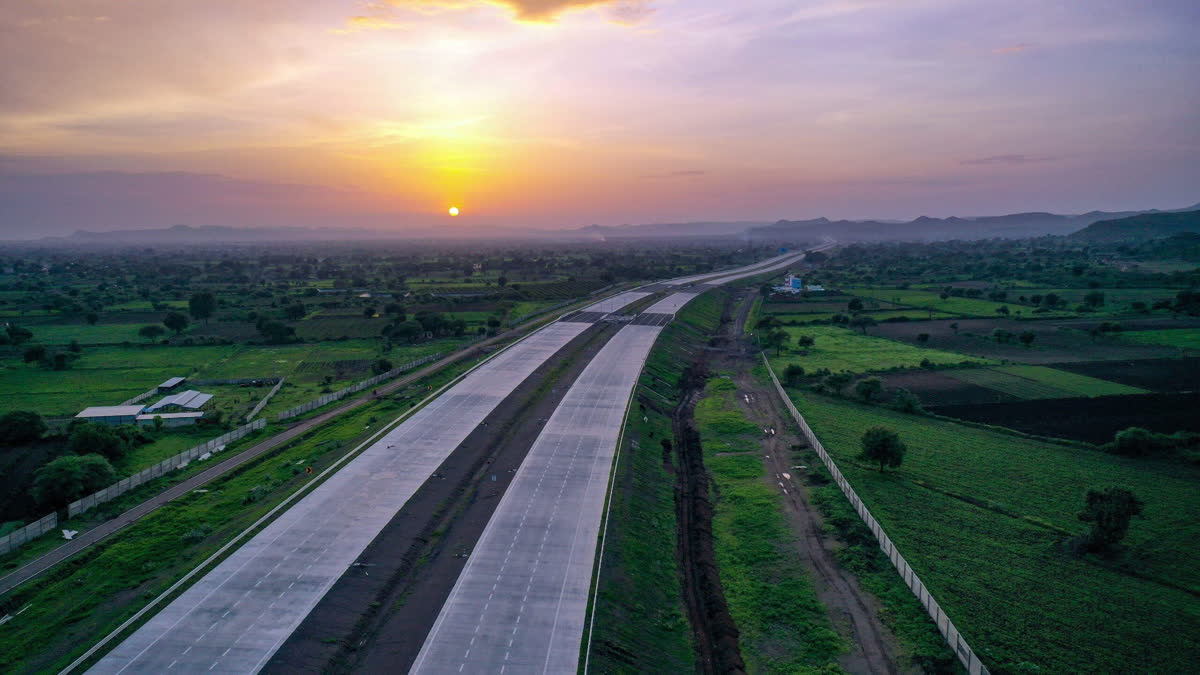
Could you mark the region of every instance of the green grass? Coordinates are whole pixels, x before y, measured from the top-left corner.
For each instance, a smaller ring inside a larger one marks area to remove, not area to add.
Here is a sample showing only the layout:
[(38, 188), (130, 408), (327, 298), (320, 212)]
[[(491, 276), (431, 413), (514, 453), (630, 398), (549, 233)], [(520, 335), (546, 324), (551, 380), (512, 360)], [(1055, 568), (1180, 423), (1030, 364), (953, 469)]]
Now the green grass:
[(76, 339), (81, 345), (98, 344), (119, 344), (124, 342), (137, 343), (146, 341), (137, 334), (139, 329), (150, 322), (144, 323), (113, 323), (99, 324), (94, 326), (86, 324), (40, 324), (28, 326), (34, 334), (34, 342), (49, 345), (65, 345)]
[(727, 379), (710, 379), (704, 399), (695, 407), (695, 418), (704, 448), (705, 462), (714, 483), (713, 535), (718, 567), (728, 606), (740, 633), (741, 652), (750, 673), (785, 672), (841, 673), (836, 659), (848, 647), (832, 626), (828, 613), (820, 601), (796, 550), (795, 536), (785, 519), (780, 494), (768, 484), (762, 460), (757, 452), (760, 429), (744, 417), (734, 400), (734, 384)]
[(670, 413), (679, 397), (678, 380), (689, 359), (687, 353), (703, 347), (720, 322), (720, 303), (715, 306), (706, 298), (719, 294), (714, 290), (692, 301), (679, 312), (677, 319), (665, 328), (647, 358), (625, 428), (620, 455), (614, 469), (614, 488), (609, 497), (609, 512), (596, 592), (591, 665), (596, 672), (686, 672), (693, 671), (696, 658), (689, 621), (683, 604), (676, 553), (675, 477), (667, 467), (674, 459), (663, 455), (660, 440), (672, 438)]
[(1171, 329), (1123, 332), (1120, 336), (1138, 343), (1173, 347), (1181, 349), (1189, 349), (1193, 350), (1200, 349), (1200, 329), (1194, 328)]
[[(866, 335), (847, 329), (829, 326), (812, 326), (803, 328), (789, 327), (784, 329), (792, 336), (791, 349), (778, 356), (771, 356), (772, 366), (780, 373), (789, 363), (798, 363), (809, 373), (824, 368), (834, 371), (865, 372), (893, 369), (918, 367), (925, 358), (936, 364), (987, 363), (985, 360), (952, 352), (917, 347), (888, 339)], [(808, 349), (807, 355), (801, 355), (795, 348), (797, 336), (806, 335), (816, 338), (814, 346)]]
[[(1193, 546), (1200, 529), (1194, 514), (1200, 510), (1199, 469), (1178, 465), (1121, 458), (1088, 449), (1037, 441), (1008, 434), (858, 405), (852, 402), (793, 392), (793, 399), (856, 490), (988, 666), (1012, 672), (1188, 672), (1195, 666), (1194, 636), (1200, 633), (1200, 561)], [(1135, 521), (1126, 540), (1127, 550), (1115, 560), (1077, 559), (1060, 550), (1064, 538), (1085, 529), (1076, 517), (1088, 488), (1111, 484), (1127, 485), (1146, 502), (1144, 517)], [(902, 468), (884, 474), (856, 460), (862, 430), (876, 423), (896, 430), (910, 447)]]

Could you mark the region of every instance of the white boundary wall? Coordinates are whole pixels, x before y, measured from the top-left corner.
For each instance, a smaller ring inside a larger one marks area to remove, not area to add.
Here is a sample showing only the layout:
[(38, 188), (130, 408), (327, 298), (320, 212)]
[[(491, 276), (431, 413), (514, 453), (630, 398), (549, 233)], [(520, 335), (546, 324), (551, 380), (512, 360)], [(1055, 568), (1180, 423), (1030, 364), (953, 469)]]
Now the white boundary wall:
[[(339, 391), (324, 395), (306, 403), (286, 410), (278, 414), (277, 421), (282, 421), (315, 409), (377, 384), (409, 370), (442, 357), (443, 353), (439, 352), (412, 361), (386, 372), (355, 384)], [(477, 339), (463, 344), (465, 346), (477, 341)]]
[(107, 501), (114, 499), (124, 493), (149, 481), (162, 476), (176, 469), (185, 467), (189, 462), (207, 453), (218, 452), (226, 445), (266, 426), (266, 419), (259, 419), (204, 443), (193, 447), (109, 486), (104, 489), (71, 503), (68, 507), (68, 516), (73, 517)]
[(271, 390), (267, 393), (245, 418), (247, 422), (251, 420), (260, 413), (270, 400), (279, 390), (284, 383), (284, 378), (281, 377)]
[(817, 453), (836, 482), (864, 522), (876, 537), (882, 550), (888, 557), (908, 587), (923, 605), (937, 627), (970, 675), (990, 675), (988, 671), (932, 595), (896, 548), (882, 527), (870, 513), (785, 392), (765, 355), (761, 356), (778, 393), (810, 445)]
[(0, 554), (4, 554), (16, 549), (25, 543), (57, 528), (57, 511), (33, 523), (0, 538)]

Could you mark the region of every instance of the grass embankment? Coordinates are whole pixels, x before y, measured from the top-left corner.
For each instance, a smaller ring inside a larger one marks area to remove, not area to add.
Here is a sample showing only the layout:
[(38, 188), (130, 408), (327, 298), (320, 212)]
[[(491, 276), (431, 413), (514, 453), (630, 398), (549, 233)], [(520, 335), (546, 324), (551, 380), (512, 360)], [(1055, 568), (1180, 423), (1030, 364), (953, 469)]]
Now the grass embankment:
[(672, 438), (671, 412), (679, 401), (679, 377), (692, 359), (691, 353), (702, 348), (719, 326), (723, 302), (722, 291), (709, 291), (686, 305), (663, 331), (647, 359), (627, 422), (610, 498), (606, 535), (596, 597), (590, 663), (594, 672), (689, 672), (695, 669), (696, 653), (682, 596), (676, 554), (675, 478), (670, 454), (664, 452), (660, 441)]
[[(0, 628), (0, 671), (24, 673), (60, 670), (239, 533), (389, 421), (410, 408), (399, 393), (367, 404), (309, 433), (305, 437), (256, 460), (163, 507), (4, 597), (0, 614), (28, 608)], [(421, 389), (440, 386), (473, 365), (474, 361), (454, 365), (412, 386)], [(314, 474), (305, 474), (305, 466), (313, 466)]]
[[(1172, 464), (1122, 458), (1082, 448), (1059, 445), (794, 391), (794, 401), (869, 508), (989, 667), (1007, 672), (1187, 672), (1195, 669), (1195, 636), (1200, 634), (1200, 561), (1193, 552), (1200, 527), (1194, 516), (1200, 509), (1199, 470)], [(1086, 528), (1076, 518), (1088, 488), (1112, 484), (1127, 485), (1146, 503), (1144, 517), (1135, 520), (1125, 541), (1127, 550), (1112, 559), (1076, 558), (1062, 551), (1061, 542)], [(901, 469), (883, 473), (856, 460), (862, 430), (876, 423), (896, 430), (910, 447)]]
[(784, 516), (780, 494), (766, 482), (763, 463), (758, 451), (761, 429), (747, 420), (734, 401), (735, 385), (729, 379), (713, 378), (707, 385), (705, 398), (696, 406), (695, 421), (702, 440), (706, 465), (715, 487), (713, 530), (718, 567), (729, 609), (740, 631), (741, 652), (749, 672), (842, 673), (836, 659), (848, 647), (834, 629), (824, 606), (820, 603), (804, 565), (795, 552), (794, 535)]
[[(990, 361), (953, 352), (917, 347), (896, 341), (859, 333), (848, 329), (829, 326), (814, 326), (802, 328), (784, 328), (792, 338), (791, 347), (776, 357), (773, 350), (767, 351), (773, 367), (779, 374), (791, 363), (799, 364), (809, 373), (825, 368), (835, 372), (866, 372), (919, 367), (924, 359), (938, 365), (963, 364), (986, 364)], [(803, 335), (814, 337), (816, 343), (803, 354), (795, 347), (797, 338)]]

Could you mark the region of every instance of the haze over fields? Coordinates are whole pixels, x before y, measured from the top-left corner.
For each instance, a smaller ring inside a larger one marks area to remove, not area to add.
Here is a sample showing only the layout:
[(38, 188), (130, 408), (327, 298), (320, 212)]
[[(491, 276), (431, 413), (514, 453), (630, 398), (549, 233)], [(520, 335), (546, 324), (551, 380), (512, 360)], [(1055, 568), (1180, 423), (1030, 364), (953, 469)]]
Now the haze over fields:
[[(981, 216), (1036, 211), (1070, 214), (1180, 208), (1196, 202), (1200, 175), (1200, 44), (1194, 39), (1200, 8), (1194, 1), (995, 2), (831, 0), (793, 1), (539, 0), (237, 1), (82, 0), (68, 4), (39, 0), (5, 5), (0, 21), (0, 239), (32, 239), (75, 232), (188, 226), (358, 228), (396, 232), (481, 227), (497, 232), (663, 222), (737, 221), (768, 225), (780, 219), (898, 219)], [(445, 215), (451, 205), (463, 210), (453, 222)]]

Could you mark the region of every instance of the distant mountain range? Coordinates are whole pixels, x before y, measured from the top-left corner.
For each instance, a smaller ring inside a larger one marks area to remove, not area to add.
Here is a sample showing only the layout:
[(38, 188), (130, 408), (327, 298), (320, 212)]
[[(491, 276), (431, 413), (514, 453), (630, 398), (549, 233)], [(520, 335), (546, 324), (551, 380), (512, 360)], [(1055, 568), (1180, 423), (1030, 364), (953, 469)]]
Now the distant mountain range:
[[(748, 240), (789, 241), (813, 241), (828, 237), (841, 241), (925, 241), (959, 239), (1020, 238), (1050, 235), (1068, 235), (1096, 222), (1150, 213), (1175, 213), (1155, 210), (1116, 212), (1094, 211), (1077, 215), (1063, 215), (1039, 212), (965, 218), (961, 217), (935, 218), (924, 216), (908, 221), (868, 220), (830, 220), (824, 217), (807, 220), (781, 220), (774, 223), (683, 223), (609, 227), (593, 225), (575, 231), (593, 237), (605, 239), (653, 239), (691, 237), (737, 236)], [(1198, 204), (1180, 211), (1200, 209)]]
[(840, 241), (926, 241), (960, 239), (1019, 238), (1053, 235), (1072, 235), (1101, 241), (1104, 237), (1143, 236), (1139, 232), (1197, 231), (1193, 222), (1200, 203), (1184, 209), (1113, 212), (1094, 211), (1073, 216), (1038, 212), (996, 216), (932, 218), (924, 216), (908, 221), (870, 220), (830, 220), (824, 217), (806, 220), (780, 220), (774, 223), (749, 221), (673, 223), (611, 226), (591, 225), (574, 229), (562, 230), (467, 226), (409, 229), (399, 231), (329, 228), (199, 226), (178, 225), (156, 229), (121, 230), (106, 232), (78, 231), (69, 236), (39, 239), (38, 244), (85, 245), (205, 245), (231, 243), (347, 242), (389, 240), (489, 240), (518, 239), (550, 241), (605, 241), (697, 238), (799, 243), (831, 238)]
[(1200, 233), (1200, 209), (1181, 212), (1167, 212), (1147, 213), (1125, 218), (1097, 221), (1071, 235), (1071, 237), (1096, 242), (1141, 241), (1183, 233)]

